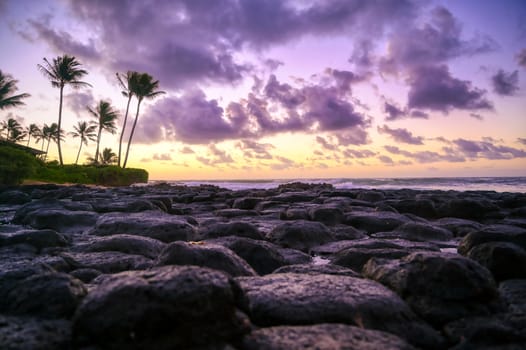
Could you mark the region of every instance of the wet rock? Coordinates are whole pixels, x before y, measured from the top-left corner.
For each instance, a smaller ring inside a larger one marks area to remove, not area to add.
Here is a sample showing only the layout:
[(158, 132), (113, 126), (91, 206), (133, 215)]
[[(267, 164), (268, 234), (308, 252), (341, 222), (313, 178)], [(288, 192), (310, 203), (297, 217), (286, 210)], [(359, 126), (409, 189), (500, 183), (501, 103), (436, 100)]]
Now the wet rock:
[(312, 248), (334, 240), (334, 237), (329, 229), (321, 223), (305, 221), (299, 220), (300, 221), (286, 222), (277, 226), (269, 233), (267, 237), (270, 241), (283, 247), (296, 249), (308, 253)]
[(455, 218), (442, 218), (435, 221), (434, 225), (445, 228), (453, 233), (455, 237), (463, 237), (469, 233), (482, 229), (483, 225), (477, 222), (470, 220)]
[(229, 248), (242, 258), (260, 275), (268, 274), (280, 267), (286, 265), (288, 261), (282, 253), (282, 248), (269, 242), (242, 237), (226, 237), (208, 241), (206, 241), (214, 244), (218, 244)]
[(439, 217), (451, 217), (475, 220), (481, 220), (490, 215), (491, 214), (497, 214), (499, 211), (499, 207), (492, 202), (486, 199), (470, 198), (458, 198), (443, 202), (437, 209)]
[(500, 307), (496, 286), (490, 272), (485, 268), (472, 260), (453, 253), (429, 252), (415, 252), (399, 260), (392, 260), (370, 259), (362, 271), (364, 276), (380, 282), (398, 293), (411, 307), (417, 314), (435, 326), (440, 326), (452, 321), (468, 316), (489, 315)]
[(346, 267), (357, 271), (361, 271), (363, 267), (368, 261), (371, 258), (396, 259), (409, 255), (412, 252), (406, 249), (392, 248), (379, 248), (373, 249), (356, 247), (356, 248), (350, 247), (342, 250), (334, 254), (330, 259), (333, 264)]
[(466, 255), (471, 249), (477, 245), (488, 242), (509, 242), (517, 245), (526, 250), (526, 230), (518, 227), (506, 225), (492, 225), (486, 227), (481, 230), (470, 233), (463, 238), (458, 247), (458, 252), (463, 255)]
[(141, 255), (148, 258), (155, 259), (164, 247), (166, 245), (158, 240), (152, 238), (133, 235), (119, 234), (98, 238), (90, 243), (77, 247), (80, 251), (89, 252), (93, 252), (116, 251), (128, 254), (137, 255)]
[(0, 204), (5, 204), (16, 205), (23, 204), (27, 203), (31, 201), (31, 197), (27, 194), (21, 191), (15, 190), (7, 190), (9, 191), (0, 192)]
[(71, 270), (83, 268), (94, 269), (106, 273), (114, 273), (131, 270), (142, 270), (150, 268), (153, 264), (152, 260), (140, 255), (127, 254), (115, 251), (109, 251), (105, 252), (97, 252), (81, 253), (77, 252), (63, 253), (59, 254), (69, 265)]
[(225, 272), (233, 276), (253, 276), (257, 274), (250, 265), (231, 250), (220, 245), (203, 242), (196, 242), (192, 243), (182, 242), (173, 242), (166, 246), (160, 254), (156, 262), (156, 266), (169, 265), (192, 265), (211, 268)]
[(52, 272), (39, 273), (27, 275), (27, 272), (19, 271), (12, 271), (0, 274), (0, 294), (2, 297), (0, 300), (0, 313), (15, 315), (29, 315), (40, 316), (46, 318), (67, 318), (71, 316), (80, 302), (87, 292), (82, 282), (64, 273)]
[(261, 198), (249, 197), (245, 197), (243, 198), (238, 198), (234, 200), (232, 207), (236, 209), (251, 210), (255, 209), (257, 205), (261, 202)]
[(378, 349), (391, 350), (400, 349), (409, 350), (414, 348), (406, 342), (395, 335), (380, 331), (363, 329), (358, 327), (341, 324), (320, 324), (309, 326), (279, 326), (259, 329), (251, 333), (244, 338), (240, 348), (248, 350), (278, 350), (301, 349), (333, 350), (344, 349), (376, 350)]
[(180, 240), (186, 241), (195, 240), (196, 236), (195, 228), (187, 222), (160, 211), (145, 211), (145, 212), (125, 214), (115, 213), (104, 214), (99, 217), (94, 228), (89, 233), (100, 236), (107, 236), (117, 234), (127, 234), (148, 237), (167, 243)]
[(333, 226), (342, 223), (344, 220), (344, 214), (342, 210), (338, 208), (334, 207), (326, 206), (317, 206), (310, 209), (308, 212), (310, 220), (317, 221), (329, 226)]
[(397, 238), (414, 241), (420, 241), (424, 242), (431, 241), (447, 241), (453, 239), (453, 234), (449, 230), (423, 223), (409, 222), (397, 227), (393, 232), (380, 232), (372, 235), (372, 237), (379, 238)]
[(512, 280), (507, 280), (500, 283), (499, 288), (499, 292), (503, 300), (507, 305), (510, 312), (515, 313), (526, 315), (526, 279), (514, 279)]
[(0, 344), (3, 350), (64, 350), (71, 349), (71, 326), (69, 321), (57, 319), (58, 320), (47, 320), (35, 318), (0, 315)]
[(252, 224), (246, 222), (236, 221), (233, 222), (223, 223), (216, 223), (202, 227), (198, 231), (198, 235), (197, 237), (199, 240), (210, 239), (227, 236), (231, 236), (244, 237), (259, 240), (265, 239), (259, 231), (257, 227)]
[(312, 249), (312, 253), (319, 255), (330, 255), (349, 248), (360, 248), (373, 250), (378, 249), (393, 249), (406, 250), (411, 252), (418, 251), (440, 251), (440, 248), (435, 244), (427, 242), (418, 242), (399, 239), (385, 239), (365, 238), (367, 239), (348, 240), (332, 242), (326, 244)]
[(376, 202), (381, 201), (386, 198), (385, 197), (384, 193), (383, 193), (379, 191), (370, 190), (366, 191), (361, 191), (357, 194), (356, 199), (363, 201), (370, 202)]
[(232, 218), (245, 217), (258, 216), (259, 214), (258, 212), (254, 210), (234, 209), (220, 209), (215, 211), (215, 215), (220, 216), (218, 217)]
[(370, 234), (378, 232), (385, 232), (393, 230), (405, 223), (409, 222), (409, 219), (402, 215), (390, 212), (353, 212), (346, 215), (345, 223), (354, 227), (365, 231)]
[(369, 280), (344, 276), (321, 274), (305, 274), (282, 273), (268, 275), (261, 277), (245, 277), (237, 278), (249, 301), (250, 317), (253, 322), (260, 326), (293, 325), (306, 325), (324, 323), (342, 323), (358, 326), (362, 328), (382, 330), (395, 334), (418, 346), (431, 349), (441, 347), (442, 341), (441, 337), (428, 326), (417, 318), (403, 301), (394, 293), (378, 283)]
[(400, 213), (409, 214), (413, 214), (420, 217), (428, 219), (432, 219), (437, 217), (437, 211), (434, 202), (428, 199), (403, 199), (401, 200), (388, 200), (384, 201), (384, 203), (394, 208)]
[(20, 244), (28, 244), (38, 249), (42, 249), (48, 247), (63, 247), (68, 245), (68, 240), (66, 236), (53, 230), (46, 229), (44, 230), (24, 230), (15, 232), (11, 234), (0, 235), (0, 246)]
[(243, 294), (236, 282), (223, 273), (209, 269), (191, 266), (165, 266), (146, 271), (126, 272), (110, 276), (87, 295), (78, 309), (73, 320), (73, 339), (77, 347), (90, 346), (118, 349), (181, 349), (185, 348), (215, 346), (241, 337), (249, 331), (250, 322), (242, 312), (246, 307)]
[(515, 244), (508, 242), (487, 242), (475, 246), (468, 252), (467, 257), (478, 262), (480, 264), (488, 269), (493, 275), (496, 281), (500, 281), (508, 279), (522, 278), (526, 278), (526, 251)]
[(355, 271), (351, 269), (336, 265), (330, 264), (317, 265), (313, 264), (295, 264), (281, 267), (277, 269), (273, 272), (274, 274), (283, 273), (323, 274), (336, 275), (346, 276), (359, 278), (360, 274)]
[(142, 199), (133, 199), (131, 200), (114, 200), (104, 201), (98, 200), (91, 203), (93, 207), (94, 211), (101, 213), (116, 212), (120, 212), (133, 213), (151, 210), (159, 210), (160, 208), (152, 203), (151, 201)]

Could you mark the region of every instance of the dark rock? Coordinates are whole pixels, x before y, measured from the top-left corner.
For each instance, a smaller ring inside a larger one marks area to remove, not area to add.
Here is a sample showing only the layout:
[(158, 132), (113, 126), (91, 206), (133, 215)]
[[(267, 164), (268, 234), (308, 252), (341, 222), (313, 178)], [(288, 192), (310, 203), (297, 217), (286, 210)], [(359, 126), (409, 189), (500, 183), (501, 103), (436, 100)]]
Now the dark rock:
[(35, 318), (0, 315), (0, 345), (3, 350), (66, 350), (71, 349), (71, 325), (69, 321), (63, 320), (47, 320)]
[(250, 267), (250, 265), (231, 250), (222, 246), (201, 241), (193, 243), (181, 242), (173, 242), (166, 246), (160, 254), (156, 262), (157, 266), (166, 265), (193, 265), (210, 268), (222, 271), (234, 276), (253, 276), (258, 274)]
[(279, 215), (280, 220), (307, 220), (309, 219), (309, 215), (306, 209), (304, 208), (288, 208), (280, 212), (280, 217)]
[(357, 194), (356, 199), (368, 202), (377, 202), (382, 200), (385, 199), (385, 194), (379, 191), (369, 190), (365, 190), (367, 191), (361, 191)]
[(466, 255), (471, 249), (477, 245), (488, 242), (509, 242), (517, 245), (526, 250), (526, 230), (518, 227), (505, 225), (492, 225), (484, 228), (484, 229), (470, 233), (463, 238), (458, 247), (458, 252), (463, 255)]
[(133, 235), (119, 234), (98, 238), (97, 239), (85, 245), (80, 246), (78, 249), (85, 252), (93, 252), (116, 251), (128, 254), (141, 255), (148, 258), (155, 259), (164, 247), (166, 245), (158, 240), (152, 238)]
[(254, 210), (261, 200), (261, 198), (247, 197), (243, 197), (245, 198), (238, 198), (234, 200), (232, 208), (247, 210)]
[(336, 240), (354, 240), (363, 239), (368, 237), (363, 230), (359, 230), (351, 226), (345, 225), (338, 225), (336, 226), (331, 227), (333, 235), (334, 236)]
[(281, 252), (282, 248), (269, 242), (242, 237), (227, 237), (208, 241), (208, 242), (225, 246), (233, 251), (247, 262), (258, 274), (262, 275), (270, 273), (276, 269), (287, 264), (287, 260)]
[(357, 248), (346, 248), (334, 254), (330, 259), (333, 264), (346, 267), (357, 271), (361, 271), (363, 267), (368, 261), (370, 258), (397, 259), (408, 255), (412, 252), (406, 249), (392, 248), (382, 248), (372, 249), (356, 247)]
[(379, 238), (397, 238), (414, 241), (420, 241), (424, 242), (431, 241), (447, 241), (453, 239), (453, 234), (449, 230), (428, 224), (413, 222), (409, 222), (397, 227), (393, 232), (380, 232), (372, 235), (372, 237)]
[(309, 326), (279, 326), (259, 329), (244, 337), (240, 350), (279, 350), (302, 349), (332, 350), (345, 349), (375, 350), (379, 349), (388, 350), (402, 349), (407, 350), (414, 349), (413, 347), (395, 335), (380, 331), (363, 329), (358, 327), (341, 324), (321, 324)]
[(178, 349), (198, 347), (209, 348), (240, 337), (249, 331), (250, 322), (241, 311), (247, 307), (242, 292), (236, 282), (223, 273), (213, 270), (191, 266), (182, 267), (172, 266), (165, 266), (146, 271), (126, 272), (110, 276), (88, 294), (78, 309), (73, 320), (73, 338), (77, 347), (88, 346), (99, 346), (103, 348), (120, 349)]
[(160, 208), (152, 203), (151, 201), (142, 199), (134, 199), (130, 200), (114, 200), (104, 201), (98, 200), (91, 203), (95, 211), (100, 213), (117, 212), (122, 212), (133, 213), (151, 210), (159, 210)]
[(508, 279), (522, 278), (526, 278), (526, 251), (515, 244), (508, 242), (487, 242), (475, 246), (468, 252), (467, 257), (486, 267), (493, 275), (496, 281), (500, 281)]
[(503, 300), (508, 306), (509, 311), (512, 313), (516, 313), (526, 315), (526, 279), (515, 279), (511, 280), (507, 280), (500, 283), (499, 288), (499, 292)]
[(472, 260), (453, 253), (427, 252), (415, 252), (399, 260), (392, 260), (370, 259), (362, 271), (363, 275), (380, 282), (392, 289), (405, 299), (415, 312), (430, 323), (437, 326), (465, 317), (491, 314), (500, 307), (495, 283), (491, 274), (487, 269)]
[(281, 273), (289, 273), (320, 274), (339, 275), (359, 278), (360, 274), (351, 269), (331, 264), (316, 265), (312, 264), (297, 264), (293, 265), (289, 265), (281, 267), (277, 269), (273, 272), (274, 274)]
[(289, 248), (283, 248), (279, 251), (284, 258), (286, 263), (286, 265), (303, 264), (310, 263), (312, 260), (311, 256), (298, 250)]
[(426, 219), (432, 219), (437, 217), (437, 211), (435, 207), (434, 202), (428, 199), (404, 199), (402, 200), (386, 200), (384, 203), (389, 205), (395, 209), (400, 213), (409, 214), (413, 214)]
[(455, 237), (463, 237), (469, 233), (482, 229), (483, 225), (477, 222), (470, 220), (455, 218), (442, 218), (432, 223), (437, 226), (442, 227), (447, 229), (453, 233)]
[(0, 294), (2, 297), (0, 300), (0, 313), (16, 315), (29, 315), (40, 316), (46, 318), (69, 318), (74, 312), (81, 299), (85, 296), (87, 292), (82, 282), (64, 273), (49, 272), (34, 274), (27, 276), (20, 271), (17, 275), (16, 273), (3, 273), (0, 277)]
[(418, 242), (399, 239), (370, 239), (366, 239), (350, 240), (331, 242), (321, 246), (312, 249), (312, 253), (319, 255), (330, 255), (349, 248), (360, 248), (373, 250), (380, 249), (393, 249), (406, 250), (411, 252), (418, 251), (440, 251), (440, 248), (435, 244), (427, 242)]
[(33, 211), (24, 221), (23, 224), (28, 225), (36, 229), (50, 229), (62, 232), (82, 232), (91, 227), (96, 223), (98, 216), (96, 213), (85, 211), (73, 211), (58, 209), (41, 209)]
[(31, 201), (31, 197), (27, 194), (23, 192), (16, 190), (10, 190), (8, 191), (0, 192), (0, 204), (7, 204), (14, 205), (23, 204), (27, 203)]
[(109, 251), (105, 252), (100, 252), (78, 253), (79, 252), (61, 253), (60, 255), (70, 265), (70, 270), (84, 268), (94, 269), (106, 273), (114, 273), (131, 270), (142, 270), (150, 268), (153, 264), (152, 260), (140, 255), (127, 254), (115, 251)]
[(312, 248), (334, 240), (334, 238), (331, 232), (323, 223), (304, 221), (300, 220), (301, 221), (286, 222), (277, 226), (269, 233), (267, 238), (272, 242), (277, 244), (283, 247), (296, 249), (308, 253)]
[(303, 274), (282, 273), (268, 275), (261, 277), (245, 277), (237, 278), (249, 300), (250, 317), (253, 322), (260, 326), (293, 325), (304, 325), (324, 323), (343, 323), (358, 326), (362, 328), (382, 330), (398, 335), (413, 344), (428, 349), (441, 348), (442, 340), (440, 336), (428, 326), (417, 318), (403, 301), (394, 293), (376, 282), (369, 280), (344, 276), (321, 274)]
[(258, 216), (259, 214), (258, 212), (254, 210), (232, 209), (221, 209), (215, 211), (215, 215), (222, 217), (229, 218), (245, 217)]
[(486, 199), (466, 198), (459, 198), (446, 201), (439, 206), (437, 210), (440, 217), (452, 217), (475, 220), (481, 220), (486, 218), (491, 213), (495, 214), (499, 211), (499, 207), (492, 202)]
[(164, 213), (160, 211), (146, 211), (146, 212), (123, 214), (112, 213), (100, 215), (94, 228), (89, 233), (100, 236), (105, 236), (117, 234), (127, 234), (148, 237), (156, 239), (166, 243), (179, 240), (188, 241), (195, 240), (196, 237), (195, 228), (186, 222)]
[(230, 222), (226, 223), (218, 223), (212, 224), (208, 226), (202, 227), (198, 230), (198, 234), (197, 238), (201, 240), (207, 239), (211, 239), (220, 237), (229, 236), (245, 237), (253, 239), (260, 240), (264, 239), (263, 235), (259, 231), (257, 227), (252, 224), (245, 222)]
[(271, 198), (273, 202), (274, 201), (284, 203), (292, 203), (305, 202), (309, 202), (317, 198), (319, 196), (315, 193), (306, 191), (307, 192), (286, 192), (278, 195)]
[(16, 232), (12, 234), (6, 235), (0, 235), (0, 246), (5, 245), (24, 244), (28, 244), (33, 246), (38, 249), (49, 247), (62, 247), (67, 245), (68, 243), (67, 237), (53, 230), (46, 229), (44, 230), (24, 230)]
[(85, 283), (89, 283), (96, 278), (102, 274), (99, 270), (94, 269), (90, 268), (80, 268), (70, 272), (69, 274)]
[(402, 215), (390, 212), (354, 212), (346, 215), (345, 223), (354, 227), (365, 231), (370, 234), (380, 232), (392, 231), (403, 224), (409, 222), (409, 219)]
[(89, 212), (93, 210), (92, 206), (89, 204), (77, 202), (71, 202), (59, 200), (52, 198), (47, 199), (35, 200), (24, 205), (19, 208), (16, 212), (13, 218), (13, 224), (21, 224), (28, 225), (32, 218), (35, 213), (41, 210), (46, 211), (50, 210), (65, 211), (63, 212), (74, 211)]
[(326, 225), (331, 226), (342, 223), (344, 220), (344, 214), (342, 210), (338, 208), (334, 207), (326, 206), (317, 206), (310, 209), (308, 212), (310, 220), (320, 222)]

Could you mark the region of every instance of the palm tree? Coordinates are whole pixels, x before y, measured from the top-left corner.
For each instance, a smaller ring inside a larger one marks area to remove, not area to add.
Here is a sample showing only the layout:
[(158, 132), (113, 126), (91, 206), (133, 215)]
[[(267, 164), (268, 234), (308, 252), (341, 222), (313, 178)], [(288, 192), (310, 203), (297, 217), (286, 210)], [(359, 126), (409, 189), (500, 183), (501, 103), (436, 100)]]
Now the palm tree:
[(37, 140), (41, 132), (40, 128), (35, 124), (33, 123), (26, 128), (26, 132), (28, 136), (27, 145), (28, 146), (29, 146), (32, 135)]
[(133, 96), (132, 85), (133, 87), (134, 81), (138, 80), (140, 73), (133, 71), (129, 71), (125, 74), (116, 73), (116, 76), (120, 86), (121, 86), (122, 90), (121, 92), (124, 97), (127, 97), (126, 111), (125, 114), (122, 128), (119, 140), (118, 159), (118, 166), (121, 167), (121, 157), (122, 143), (127, 121), (129, 110), (130, 103)]
[(101, 100), (95, 110), (88, 107), (88, 111), (98, 120), (95, 123), (96, 127), (98, 127), (97, 142), (97, 146), (95, 156), (95, 162), (98, 162), (100, 139), (101, 141), (101, 135), (103, 130), (110, 132), (111, 134), (115, 134), (116, 130), (116, 119), (118, 118), (118, 114), (112, 107), (109, 102)]
[(80, 155), (82, 146), (83, 144), (87, 146), (88, 140), (92, 141), (96, 141), (96, 135), (95, 131), (96, 129), (96, 125), (87, 123), (89, 122), (84, 121), (80, 122), (80, 120), (75, 127), (74, 125), (74, 131), (69, 133), (71, 136), (80, 138), (80, 144), (78, 152), (76, 159), (75, 164), (78, 164), (78, 160)]
[(127, 163), (130, 147), (138, 119), (141, 102), (142, 102), (144, 98), (152, 99), (159, 95), (164, 94), (164, 91), (156, 91), (160, 85), (158, 80), (154, 81), (152, 76), (146, 73), (141, 73), (135, 78), (131, 80), (131, 84), (130, 89), (135, 96), (136, 96), (138, 100), (136, 114), (132, 129), (130, 134), (124, 161), (122, 168), (125, 168)]
[(49, 126), (45, 124), (42, 130), (43, 132), (44, 140), (47, 140), (47, 146), (45, 154), (44, 161), (46, 160), (48, 154), (50, 142), (53, 141), (57, 143), (63, 138), (62, 134), (59, 130), (58, 125), (57, 123), (53, 123)]
[[(78, 88), (84, 86), (92, 86), (89, 84), (80, 80), (83, 76), (87, 74), (86, 70), (80, 68), (81, 64), (72, 56), (64, 55), (54, 58), (52, 62), (51, 62), (44, 58), (44, 64), (37, 65), (38, 69), (51, 81), (51, 85), (60, 89), (58, 124), (58, 132), (61, 133), (63, 94), (64, 86), (68, 84), (75, 88)], [(60, 165), (63, 165), (63, 160), (61, 148), (60, 137), (57, 140)]]
[(29, 94), (25, 93), (17, 95), (12, 95), (17, 89), (16, 85), (18, 81), (13, 79), (10, 75), (4, 74), (0, 69), (0, 110), (21, 105), (23, 105), (22, 99), (30, 96)]
[(17, 120), (13, 118), (10, 118), (8, 119), (2, 123), (2, 129), (7, 131), (6, 132), (6, 140), (9, 141), (14, 142), (18, 142), (22, 140), (25, 136), (25, 133), (22, 126)]
[(115, 153), (113, 152), (111, 148), (104, 148), (100, 157), (101, 164), (105, 165), (109, 165), (116, 162), (117, 158)]

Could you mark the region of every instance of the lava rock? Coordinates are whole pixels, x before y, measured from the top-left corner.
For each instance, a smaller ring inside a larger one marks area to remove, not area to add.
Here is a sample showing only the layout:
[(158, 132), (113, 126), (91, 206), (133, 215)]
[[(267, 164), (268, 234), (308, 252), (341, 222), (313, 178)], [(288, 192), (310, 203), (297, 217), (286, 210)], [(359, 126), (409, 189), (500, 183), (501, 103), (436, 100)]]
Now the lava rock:
[(280, 273), (319, 274), (338, 275), (360, 278), (360, 274), (351, 269), (336, 265), (330, 264), (323, 264), (319, 265), (309, 264), (296, 264), (294, 265), (289, 265), (278, 268), (272, 273), (276, 274)]
[(393, 232), (380, 232), (372, 235), (372, 237), (379, 238), (397, 238), (414, 241), (420, 241), (424, 242), (431, 241), (447, 241), (453, 239), (453, 234), (449, 230), (428, 224), (413, 222), (409, 222), (397, 227)]
[(269, 233), (267, 237), (270, 241), (283, 247), (296, 249), (308, 253), (312, 248), (335, 240), (330, 230), (324, 225), (322, 223), (299, 220), (300, 221), (286, 222), (277, 226)]
[(116, 251), (128, 254), (137, 255), (141, 255), (148, 258), (155, 259), (164, 247), (166, 245), (158, 240), (152, 238), (133, 235), (119, 234), (110, 236), (97, 238), (97, 239), (85, 245), (79, 247), (81, 251), (88, 252), (93, 252)]
[(31, 202), (31, 198), (28, 194), (21, 191), (15, 190), (7, 190), (9, 191), (0, 192), (0, 204), (6, 204), (15, 205), (24, 204), (30, 202)]
[(509, 242), (487, 242), (475, 246), (468, 252), (467, 257), (478, 262), (480, 264), (490, 270), (496, 281), (500, 281), (508, 279), (515, 279), (526, 278), (526, 251), (517, 245)]
[(224, 223), (215, 223), (208, 226), (201, 227), (198, 232), (198, 236), (197, 237), (199, 240), (210, 239), (227, 236), (247, 237), (253, 239), (260, 240), (264, 239), (263, 235), (259, 231), (257, 227), (252, 224), (245, 222), (237, 221), (232, 222)]
[(333, 226), (342, 223), (344, 220), (344, 213), (340, 208), (328, 206), (318, 206), (311, 208), (308, 212), (310, 220), (317, 221), (329, 226)]
[(68, 240), (66, 236), (53, 230), (45, 229), (43, 230), (26, 230), (18, 231), (8, 235), (0, 235), (0, 246), (6, 245), (25, 244), (31, 245), (38, 249), (42, 249), (48, 247), (63, 247), (68, 245)]
[(523, 249), (526, 249), (526, 230), (515, 226), (505, 225), (492, 225), (486, 227), (481, 230), (469, 233), (461, 241), (458, 246), (458, 252), (463, 255), (466, 255), (471, 249), (477, 245), (488, 242), (508, 242), (513, 243), (519, 246)]
[(346, 215), (345, 223), (354, 227), (365, 231), (370, 234), (378, 232), (385, 232), (393, 230), (405, 223), (411, 221), (406, 217), (397, 213), (387, 212), (353, 212)]
[(62, 319), (50, 320), (28, 317), (10, 316), (0, 315), (0, 345), (3, 350), (66, 350), (71, 349), (71, 322)]
[(127, 254), (115, 251), (107, 251), (103, 252), (85, 252), (87, 253), (76, 252), (60, 253), (60, 255), (69, 265), (71, 270), (83, 268), (94, 269), (106, 273), (114, 273), (131, 270), (142, 270), (150, 268), (153, 264), (152, 260), (140, 255)]

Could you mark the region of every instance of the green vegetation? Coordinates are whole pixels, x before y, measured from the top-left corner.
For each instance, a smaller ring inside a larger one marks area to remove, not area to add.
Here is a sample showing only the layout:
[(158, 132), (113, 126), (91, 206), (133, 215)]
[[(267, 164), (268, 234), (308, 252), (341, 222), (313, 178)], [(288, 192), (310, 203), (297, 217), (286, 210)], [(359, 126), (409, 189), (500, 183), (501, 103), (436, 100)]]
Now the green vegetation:
[(33, 175), (41, 165), (39, 161), (31, 154), (23, 150), (8, 146), (1, 145), (0, 148), (0, 184), (11, 185), (18, 185), (25, 179)]

